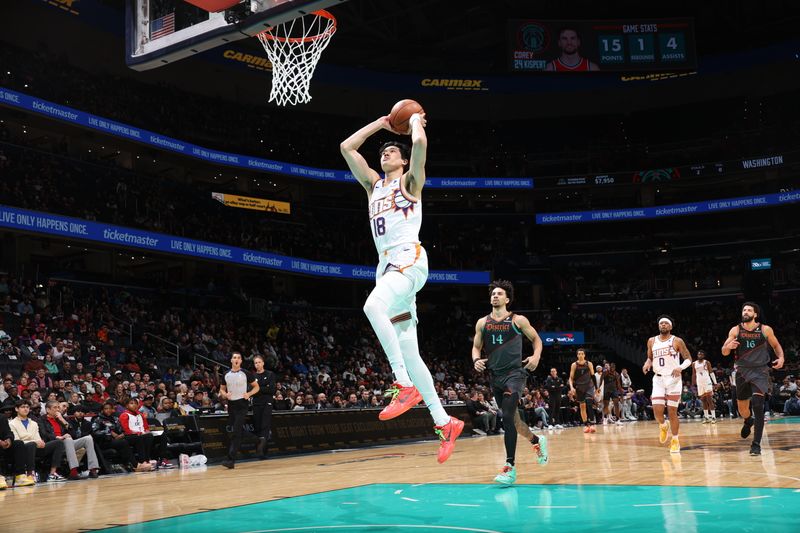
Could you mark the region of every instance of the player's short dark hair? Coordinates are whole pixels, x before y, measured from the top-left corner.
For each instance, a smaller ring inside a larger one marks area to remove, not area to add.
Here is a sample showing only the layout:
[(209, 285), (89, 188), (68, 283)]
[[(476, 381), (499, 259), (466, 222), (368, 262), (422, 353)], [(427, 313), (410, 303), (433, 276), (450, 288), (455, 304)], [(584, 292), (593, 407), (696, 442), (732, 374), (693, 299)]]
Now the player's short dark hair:
[(586, 354), (586, 352), (585, 348), (581, 347), (579, 347), (578, 349), (577, 347), (576, 353), (580, 352), (584, 352), (582, 353)]
[(489, 285), (489, 294), (491, 295), (492, 291), (496, 288), (500, 288), (504, 290), (508, 299), (510, 304), (514, 299), (514, 289), (513, 285), (510, 281), (501, 279), (492, 281)]
[(378, 152), (379, 157), (381, 156), (386, 148), (393, 146), (398, 148), (400, 152), (403, 159), (408, 160), (410, 159), (410, 147), (406, 144), (396, 141), (388, 141), (383, 144), (380, 148)]
[(580, 31), (576, 28), (572, 26), (564, 26), (560, 28), (559, 29), (557, 33), (558, 38), (560, 38), (561, 34), (565, 31), (572, 31), (575, 33), (579, 40), (582, 40)]
[(753, 302), (749, 301), (746, 301), (742, 306), (742, 311), (743, 311), (745, 307), (749, 306), (753, 308), (756, 314), (760, 317), (761, 315), (761, 310), (759, 305)]
[(702, 350), (698, 350), (697, 353), (698, 357), (701, 354), (706, 355), (706, 352), (705, 351), (701, 349)]

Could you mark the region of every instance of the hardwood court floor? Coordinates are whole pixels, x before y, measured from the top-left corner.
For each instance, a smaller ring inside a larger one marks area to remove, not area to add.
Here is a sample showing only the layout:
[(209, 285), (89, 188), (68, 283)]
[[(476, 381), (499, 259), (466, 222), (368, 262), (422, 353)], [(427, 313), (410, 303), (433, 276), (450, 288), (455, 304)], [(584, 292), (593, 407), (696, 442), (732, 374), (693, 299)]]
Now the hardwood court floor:
[[(740, 420), (724, 420), (713, 426), (694, 421), (681, 424), (682, 453), (676, 457), (658, 442), (655, 422), (626, 423), (622, 426), (598, 426), (595, 434), (584, 435), (579, 427), (540, 433), (548, 437), (551, 461), (545, 467), (536, 463), (528, 445), (519, 442), (517, 454), (518, 477), (516, 486), (504, 490), (491, 482), (504, 460), (503, 436), (461, 438), (454, 454), (444, 466), (436, 463), (436, 441), (283, 458), (238, 464), (233, 472), (217, 466), (128, 475), (0, 491), (0, 531), (26, 532), (71, 531), (110, 528), (170, 517), (182, 517), (118, 530), (123, 531), (316, 531), (390, 531), (404, 524), (409, 531), (571, 531), (569, 524), (591, 515), (600, 531), (622, 525), (623, 516), (635, 521), (627, 525), (660, 531), (713, 531), (728, 519), (728, 531), (763, 530), (800, 531), (800, 419), (776, 419), (766, 426), (761, 457), (749, 457), (749, 442), (739, 438)], [(234, 508), (262, 502), (259, 506)]]

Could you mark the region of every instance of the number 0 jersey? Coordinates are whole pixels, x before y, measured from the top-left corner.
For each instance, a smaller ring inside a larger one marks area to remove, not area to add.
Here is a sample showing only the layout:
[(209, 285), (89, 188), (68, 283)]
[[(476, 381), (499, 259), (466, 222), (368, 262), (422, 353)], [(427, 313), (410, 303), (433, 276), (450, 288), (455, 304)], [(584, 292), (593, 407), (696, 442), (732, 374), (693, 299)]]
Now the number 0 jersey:
[(671, 335), (666, 341), (662, 341), (659, 336), (654, 337), (654, 342), (652, 347), (653, 367), (654, 372), (658, 375), (667, 376), (671, 375), (673, 370), (680, 367), (680, 356), (674, 347), (674, 341), (675, 337)]
[(420, 201), (405, 190), (400, 178), (389, 181), (381, 179), (374, 184), (370, 199), (369, 212), (371, 230), (378, 253), (382, 254), (393, 247), (403, 244), (420, 244), (419, 235), (422, 219), (422, 205)]

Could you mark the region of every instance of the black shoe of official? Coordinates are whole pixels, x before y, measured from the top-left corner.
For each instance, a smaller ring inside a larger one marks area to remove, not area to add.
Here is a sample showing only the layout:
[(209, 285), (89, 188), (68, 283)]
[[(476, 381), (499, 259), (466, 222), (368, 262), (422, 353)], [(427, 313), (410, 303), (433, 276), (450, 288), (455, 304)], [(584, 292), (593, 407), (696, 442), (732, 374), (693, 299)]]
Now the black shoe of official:
[(267, 441), (265, 437), (261, 437), (258, 439), (258, 443), (256, 447), (256, 453), (258, 456), (263, 457), (265, 452), (266, 444)]
[(754, 419), (752, 415), (749, 418), (745, 419), (740, 434), (741, 438), (746, 439), (751, 433), (751, 429), (754, 423)]
[(753, 456), (760, 456), (761, 454), (761, 449), (760, 444), (756, 443), (752, 443), (750, 450), (750, 455)]
[(229, 469), (233, 469), (235, 465), (234, 461), (230, 460), (226, 460), (221, 463), (224, 467)]

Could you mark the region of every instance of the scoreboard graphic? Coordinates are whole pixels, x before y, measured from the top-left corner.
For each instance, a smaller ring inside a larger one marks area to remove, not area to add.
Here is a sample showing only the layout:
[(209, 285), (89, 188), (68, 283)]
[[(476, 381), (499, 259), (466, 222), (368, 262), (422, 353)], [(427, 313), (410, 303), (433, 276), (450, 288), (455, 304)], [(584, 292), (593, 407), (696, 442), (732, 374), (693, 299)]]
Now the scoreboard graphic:
[(610, 71), (619, 72), (668, 71), (696, 70), (696, 56), (693, 19), (648, 19), (638, 20), (569, 21), (509, 20), (509, 64), (511, 72), (571, 72)]

